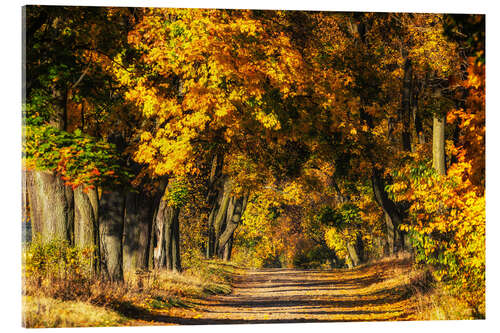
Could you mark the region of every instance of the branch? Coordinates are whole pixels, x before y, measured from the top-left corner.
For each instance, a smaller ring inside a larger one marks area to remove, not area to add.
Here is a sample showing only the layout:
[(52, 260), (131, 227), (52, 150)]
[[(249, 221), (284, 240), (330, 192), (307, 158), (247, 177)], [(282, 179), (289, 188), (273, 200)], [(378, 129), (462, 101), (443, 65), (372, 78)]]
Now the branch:
[(74, 89), (82, 80), (88, 72), (88, 71), (90, 68), (91, 63), (90, 60), (87, 66), (78, 79), (70, 88), (70, 89)]
[(131, 73), (124, 65), (116, 61), (109, 55), (103, 51), (93, 48), (85, 46), (79, 46), (78, 49), (81, 49), (96, 52), (106, 57), (114, 63), (118, 65), (128, 72)]

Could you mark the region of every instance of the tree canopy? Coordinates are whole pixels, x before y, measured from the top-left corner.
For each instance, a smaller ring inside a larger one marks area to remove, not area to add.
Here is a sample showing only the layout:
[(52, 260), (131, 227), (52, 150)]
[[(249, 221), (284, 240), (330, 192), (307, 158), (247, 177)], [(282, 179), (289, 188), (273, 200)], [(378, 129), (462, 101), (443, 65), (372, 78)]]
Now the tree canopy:
[[(484, 16), (401, 13), (341, 13), (329, 12), (148, 8), (64, 7), (28, 6), (26, 10), (26, 67), (23, 156), (24, 168), (35, 175), (27, 191), (32, 210), (45, 217), (37, 191), (37, 172), (49, 173), (66, 184), (66, 207), (78, 208), (82, 203), (68, 197), (68, 191), (92, 190), (100, 200), (96, 236), (101, 232), (101, 255), (112, 279), (120, 279), (122, 261), (136, 265), (181, 269), (181, 254), (217, 256), (262, 266), (349, 267), (399, 251), (411, 251), (416, 261), (434, 267), (436, 276), (456, 291), (480, 313), (484, 313), (485, 191), (485, 68)], [(67, 218), (69, 235), (76, 222)], [(111, 252), (115, 259), (103, 258)]]

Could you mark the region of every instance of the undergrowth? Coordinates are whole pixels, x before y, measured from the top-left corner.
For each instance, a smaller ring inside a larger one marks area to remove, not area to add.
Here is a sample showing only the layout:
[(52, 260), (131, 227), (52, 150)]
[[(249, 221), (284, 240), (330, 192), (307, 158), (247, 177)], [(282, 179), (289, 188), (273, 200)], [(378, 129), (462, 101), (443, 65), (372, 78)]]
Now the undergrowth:
[[(120, 283), (104, 282), (95, 272), (91, 249), (78, 249), (65, 242), (55, 241), (44, 244), (36, 240), (23, 249), (23, 326), (28, 327), (68, 327), (91, 326), (113, 326), (128, 325), (132, 320), (146, 317), (154, 312), (179, 308), (196, 310), (196, 299), (202, 299), (214, 294), (227, 294), (231, 292), (232, 277), (243, 272), (238, 266), (216, 260), (205, 260), (198, 256), (192, 256), (185, 260), (185, 270), (181, 273), (156, 270), (147, 271), (126, 272), (124, 282)], [(435, 280), (429, 267), (412, 265), (412, 259), (408, 256), (388, 258), (372, 263), (366, 264), (344, 272), (353, 276), (372, 275), (377, 277), (376, 281), (365, 289), (367, 293), (390, 292), (400, 298), (408, 301), (408, 320), (443, 320), (474, 319), (478, 317), (471, 308), (457, 297), (451, 294), (440, 282)]]
[(378, 274), (385, 276), (380, 283), (374, 285), (373, 287), (379, 289), (393, 290), (403, 298), (408, 299), (410, 307), (407, 309), (410, 314), (408, 320), (452, 320), (481, 319), (484, 314), (477, 315), (474, 310), (465, 302), (451, 292), (441, 281), (436, 281), (431, 266), (414, 264), (413, 259), (407, 254), (400, 257), (389, 257), (368, 265), (373, 267), (379, 271)]
[(138, 318), (142, 315), (172, 308), (194, 308), (193, 299), (203, 298), (213, 294), (227, 294), (231, 292), (231, 275), (239, 269), (235, 266), (215, 260), (208, 261), (201, 258), (192, 258), (185, 266), (185, 270), (181, 273), (158, 270), (125, 272), (123, 283), (113, 283), (104, 281), (96, 274), (92, 264), (92, 249), (81, 249), (74, 247), (63, 241), (52, 241), (45, 244), (36, 239), (23, 249), (23, 326), (31, 327), (115, 326), (125, 324), (132, 318)]

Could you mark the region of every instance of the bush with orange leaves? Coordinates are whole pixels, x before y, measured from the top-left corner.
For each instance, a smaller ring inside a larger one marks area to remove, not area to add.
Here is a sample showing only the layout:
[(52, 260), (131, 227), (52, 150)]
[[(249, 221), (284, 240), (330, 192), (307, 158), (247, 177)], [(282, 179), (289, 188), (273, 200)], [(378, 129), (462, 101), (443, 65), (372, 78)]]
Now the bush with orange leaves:
[(445, 176), (438, 175), (431, 166), (429, 161), (418, 160), (393, 174), (399, 180), (388, 188), (397, 201), (404, 201), (411, 202), (407, 223), (399, 227), (409, 233), (415, 252), (415, 258), (418, 263), (430, 264), (435, 268), (434, 273), (436, 279), (445, 282), (449, 289), (470, 305), (476, 317), (483, 317), (485, 312), (485, 198), (483, 193), (468, 177), (471, 171), (471, 164), (463, 162), (452, 165)]

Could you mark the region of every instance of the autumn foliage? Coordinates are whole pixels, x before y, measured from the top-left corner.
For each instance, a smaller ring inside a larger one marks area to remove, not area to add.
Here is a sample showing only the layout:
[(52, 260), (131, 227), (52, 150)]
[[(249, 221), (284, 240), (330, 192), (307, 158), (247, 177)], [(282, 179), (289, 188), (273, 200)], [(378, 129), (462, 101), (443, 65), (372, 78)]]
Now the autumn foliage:
[[(484, 16), (398, 13), (364, 13), (152, 8), (49, 8), (28, 7), (27, 99), (23, 109), (23, 161), (26, 172), (49, 171), (74, 190), (82, 185), (104, 199), (95, 218), (96, 235), (117, 231), (116, 254), (129, 245), (124, 239), (141, 239), (139, 270), (168, 268), (169, 259), (200, 264), (202, 256), (222, 258), (255, 267), (349, 268), (399, 252), (409, 252), (416, 263), (429, 267), (437, 280), (470, 305), (477, 317), (485, 316), (485, 89)], [(111, 203), (123, 205), (102, 218), (102, 208)], [(432, 167), (438, 159), (444, 161), (445, 173)], [(117, 280), (123, 279), (122, 263), (117, 263)], [(110, 229), (102, 229), (101, 222), (114, 223)], [(47, 40), (46, 53), (40, 49)]]

